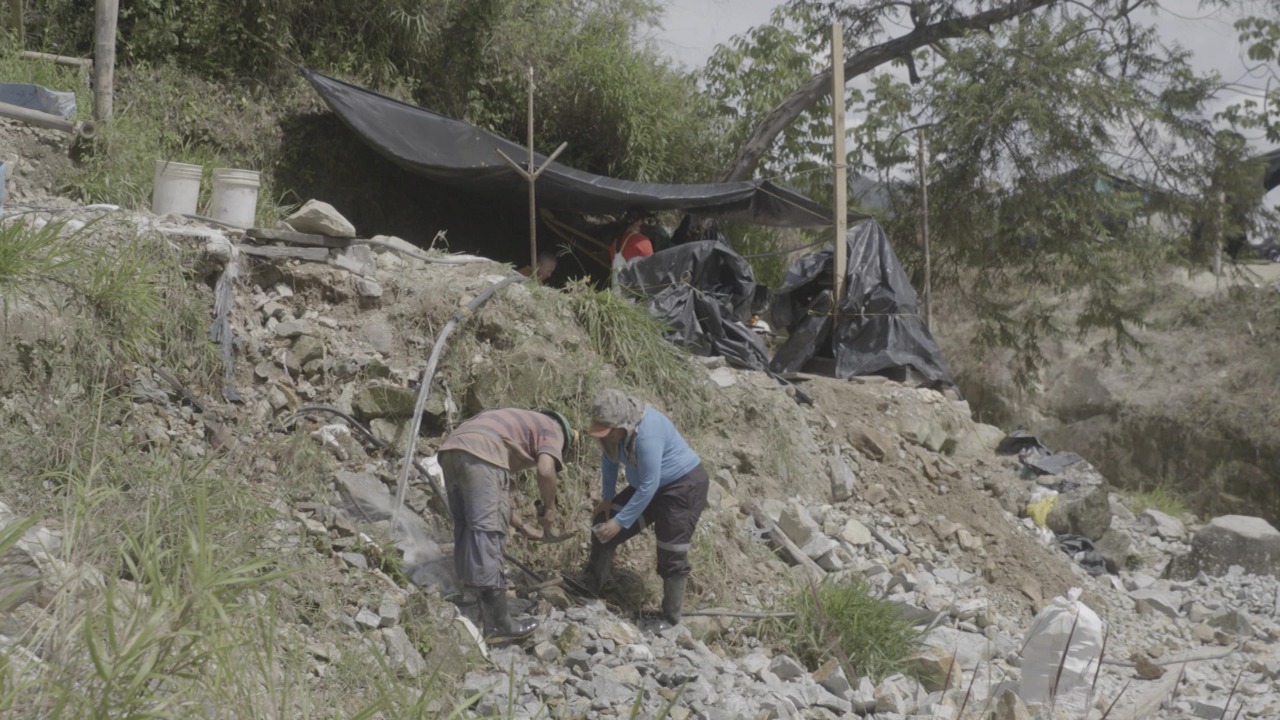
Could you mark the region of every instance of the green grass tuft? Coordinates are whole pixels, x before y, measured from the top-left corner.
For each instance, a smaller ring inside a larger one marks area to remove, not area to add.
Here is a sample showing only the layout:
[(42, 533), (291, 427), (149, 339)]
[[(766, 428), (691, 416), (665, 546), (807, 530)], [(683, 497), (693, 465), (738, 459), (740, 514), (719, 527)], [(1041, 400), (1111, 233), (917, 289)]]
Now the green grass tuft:
[(764, 627), (764, 637), (783, 646), (810, 669), (816, 669), (829, 659), (848, 660), (856, 674), (878, 680), (904, 669), (906, 658), (916, 649), (920, 631), (903, 617), (894, 605), (876, 596), (864, 582), (840, 582), (825, 582), (813, 588), (803, 587), (787, 600), (785, 610), (796, 613), (795, 617), (770, 620)]
[(1126, 494), (1126, 503), (1135, 514), (1140, 513), (1149, 508), (1158, 510), (1176, 518), (1182, 519), (1188, 512), (1188, 507), (1183, 497), (1169, 486), (1165, 485), (1159, 485), (1150, 489), (1134, 491)]

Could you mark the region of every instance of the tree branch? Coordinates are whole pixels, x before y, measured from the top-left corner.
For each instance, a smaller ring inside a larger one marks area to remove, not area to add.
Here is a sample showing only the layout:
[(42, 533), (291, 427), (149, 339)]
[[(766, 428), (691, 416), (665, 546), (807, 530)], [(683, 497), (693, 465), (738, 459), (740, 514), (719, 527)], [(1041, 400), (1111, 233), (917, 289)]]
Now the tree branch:
[[(1035, 10), (1056, 3), (1060, 0), (1011, 0), (1003, 6), (971, 15), (951, 18), (917, 28), (907, 34), (861, 50), (846, 58), (844, 65), (846, 82), (923, 47), (948, 39), (960, 37), (973, 30), (984, 30)], [(757, 125), (721, 177), (722, 182), (745, 180), (753, 173), (761, 158), (778, 136), (806, 110), (830, 92), (833, 71), (829, 68), (817, 74), (780, 103)]]

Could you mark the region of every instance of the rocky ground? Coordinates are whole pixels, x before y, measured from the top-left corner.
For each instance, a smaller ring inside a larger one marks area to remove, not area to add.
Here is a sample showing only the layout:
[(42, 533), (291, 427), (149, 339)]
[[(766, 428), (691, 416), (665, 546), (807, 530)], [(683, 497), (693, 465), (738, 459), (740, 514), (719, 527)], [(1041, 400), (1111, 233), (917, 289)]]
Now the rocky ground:
[[(464, 322), (445, 357), (417, 450), (428, 474), (415, 474), (404, 499), (411, 512), (392, 523), (400, 454), (376, 446), (403, 448), (418, 377), (436, 334), (457, 307), (511, 271), (492, 262), (444, 265), (415, 258), (419, 250), (393, 240), (270, 257), (239, 233), (189, 221), (116, 211), (75, 209), (18, 169), (11, 204), (68, 209), (19, 215), (33, 222), (101, 220), (91, 230), (115, 242), (152, 233), (193, 256), (191, 292), (206, 298), (212, 318), (219, 288), (230, 291), (231, 372), (193, 403), (154, 368), (133, 368), (134, 411), (128, 429), (155, 451), (193, 459), (214, 455), (232, 458), (277, 520), (261, 532), (267, 546), (314, 548), (330, 562), (326, 588), (302, 588), (340, 630), (330, 638), (303, 624), (283, 628), (309, 647), (312, 675), (322, 680), (351, 646), (373, 648), (408, 685), (431, 673), (430, 664), (400, 626), (400, 614), (423, 604), (440, 617), (449, 641), (478, 659), (460, 677), (455, 700), (481, 716), (544, 717), (815, 718), (857, 715), (880, 718), (1028, 717), (1029, 675), (1047, 671), (1024, 651), (1036, 615), (1075, 588), (1103, 623), (1093, 651), (1101, 656), (1071, 709), (1064, 681), (1061, 706), (1038, 708), (1040, 717), (1199, 718), (1280, 716), (1280, 587), (1275, 578), (1280, 536), (1267, 524), (1226, 518), (1206, 524), (1149, 510), (1134, 514), (1086, 459), (1056, 474), (1039, 474), (1020, 455), (996, 453), (1005, 431), (974, 422), (969, 405), (953, 396), (873, 378), (847, 382), (815, 377), (796, 381), (813, 405), (798, 403), (794, 389), (712, 359), (688, 360), (696, 376), (686, 401), (667, 404), (715, 477), (710, 506), (698, 530), (685, 623), (657, 633), (646, 619), (658, 596), (651, 543), (642, 538), (621, 554), (619, 585), (602, 600), (582, 601), (558, 587), (527, 588), (576, 567), (586, 555), (585, 533), (554, 547), (513, 539), (509, 552), (530, 571), (510, 570), (521, 607), (545, 620), (529, 643), (484, 651), (476, 645), (467, 612), (439, 599), (449, 588), (448, 535), (430, 475), (432, 445), (456, 420), (484, 407), (507, 403), (578, 408), (601, 386), (626, 382), (624, 367), (599, 353), (573, 313), (571, 293), (516, 285)], [(754, 620), (715, 613), (769, 612), (810, 580), (863, 580), (925, 629), (908, 673), (882, 678), (853, 677), (833, 663), (810, 669), (760, 637)], [(29, 532), (0, 567), (0, 578), (40, 576), (42, 585), (15, 613), (2, 639), (9, 652), (42, 653), (20, 629), (48, 622), (41, 602), (68, 581), (58, 562), (58, 523), (43, 523)], [(306, 432), (330, 454), (325, 490), (303, 498), (272, 485), (280, 467), (261, 448), (275, 437)], [(1, 366), (56, 325), (56, 310), (17, 303), (7, 309), (7, 326), (29, 333), (0, 349)], [(595, 480), (593, 458), (584, 452), (567, 475), (564, 499), (571, 528), (582, 529)], [(1088, 538), (1111, 570), (1095, 577), (1055, 545), (1062, 535)], [(6, 420), (22, 422), (40, 400), (0, 373)], [(388, 576), (369, 539), (393, 535), (404, 553), (404, 579)], [(1039, 501), (1046, 529), (1024, 516)]]

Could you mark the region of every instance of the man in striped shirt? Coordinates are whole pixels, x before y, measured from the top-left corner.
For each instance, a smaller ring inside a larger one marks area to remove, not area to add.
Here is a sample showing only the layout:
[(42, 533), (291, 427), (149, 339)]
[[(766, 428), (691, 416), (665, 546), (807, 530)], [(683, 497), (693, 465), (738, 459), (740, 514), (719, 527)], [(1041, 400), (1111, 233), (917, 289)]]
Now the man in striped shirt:
[(485, 635), (490, 643), (526, 638), (539, 626), (537, 620), (516, 621), (510, 617), (503, 565), (503, 549), (511, 515), (509, 491), (511, 475), (533, 468), (543, 508), (539, 517), (544, 533), (551, 533), (557, 520), (556, 499), (557, 475), (577, 435), (563, 415), (554, 411), (507, 408), (482, 411), (456, 428), (440, 447), (438, 457), (444, 475), (454, 532), (454, 561), (459, 583), (478, 592)]

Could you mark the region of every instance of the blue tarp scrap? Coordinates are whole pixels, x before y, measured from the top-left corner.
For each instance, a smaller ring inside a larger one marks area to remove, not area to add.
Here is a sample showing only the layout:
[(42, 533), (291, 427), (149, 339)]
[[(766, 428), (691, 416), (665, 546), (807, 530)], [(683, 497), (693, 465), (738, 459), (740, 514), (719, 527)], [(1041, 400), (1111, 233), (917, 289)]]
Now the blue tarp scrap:
[(75, 93), (67, 91), (54, 91), (38, 85), (21, 83), (0, 83), (0, 102), (69, 119), (75, 118), (77, 109)]

